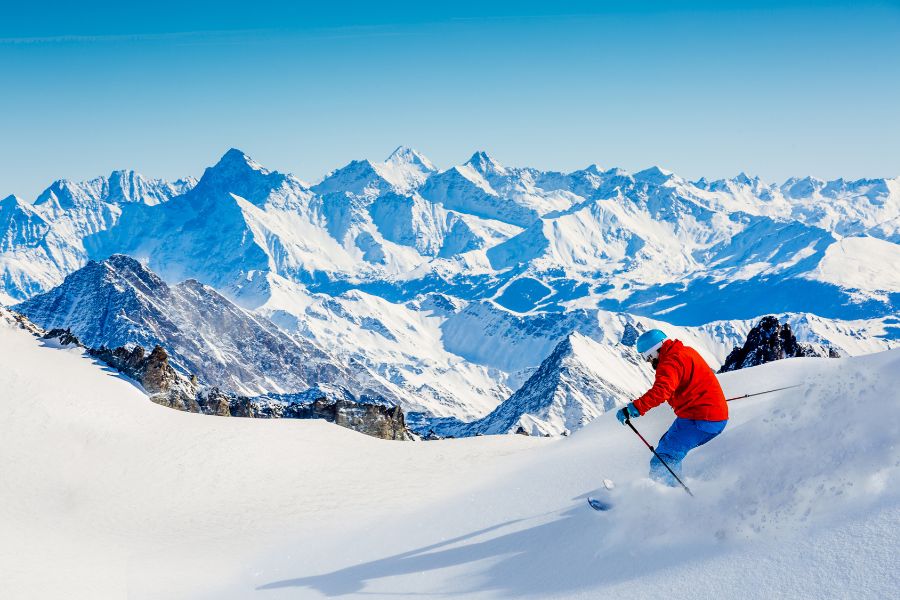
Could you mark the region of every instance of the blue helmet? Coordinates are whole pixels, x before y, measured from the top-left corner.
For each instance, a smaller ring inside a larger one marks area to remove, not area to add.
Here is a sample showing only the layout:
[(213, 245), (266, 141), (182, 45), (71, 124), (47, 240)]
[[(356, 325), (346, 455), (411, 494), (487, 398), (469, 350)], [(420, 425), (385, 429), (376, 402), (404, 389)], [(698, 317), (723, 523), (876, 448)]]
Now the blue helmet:
[(644, 333), (637, 339), (636, 346), (637, 351), (642, 355), (645, 360), (649, 360), (659, 349), (664, 341), (667, 339), (667, 335), (662, 331), (658, 329), (653, 329)]

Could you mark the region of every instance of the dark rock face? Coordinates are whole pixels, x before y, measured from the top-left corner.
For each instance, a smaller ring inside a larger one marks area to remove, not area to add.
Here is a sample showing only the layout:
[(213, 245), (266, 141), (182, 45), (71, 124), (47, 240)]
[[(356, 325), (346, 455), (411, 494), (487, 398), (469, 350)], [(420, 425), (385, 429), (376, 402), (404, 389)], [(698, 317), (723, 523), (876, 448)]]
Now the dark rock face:
[(621, 344), (628, 346), (635, 346), (637, 340), (643, 331), (643, 327), (637, 328), (630, 323), (626, 323), (621, 340)]
[(71, 345), (75, 345), (80, 346), (81, 344), (78, 338), (68, 329), (54, 329), (42, 336), (46, 339), (54, 339), (58, 340), (59, 344), (64, 346)]
[[(379, 398), (362, 397), (357, 398), (344, 388), (312, 388), (300, 393), (251, 397), (237, 395), (215, 387), (199, 386), (195, 377), (189, 378), (182, 375), (171, 366), (165, 349), (157, 345), (149, 355), (142, 346), (92, 349), (87, 348), (87, 353), (139, 383), (154, 403), (179, 410), (210, 415), (257, 418), (324, 419), (335, 424), (379, 438), (394, 440), (409, 440), (413, 439), (406, 425), (402, 409)], [(42, 335), (43, 339), (54, 339), (61, 345), (83, 345), (69, 330), (55, 329)]]
[[(743, 347), (735, 347), (729, 354), (719, 372), (721, 373), (763, 364), (769, 362), (786, 358), (820, 356), (826, 355), (808, 345), (798, 342), (788, 323), (781, 324), (775, 316), (766, 316), (750, 331)], [(839, 356), (833, 348), (827, 348), (827, 356), (834, 357)]]
[(131, 349), (120, 347), (112, 350), (104, 347), (97, 349), (88, 349), (88, 354), (96, 358), (141, 384), (153, 402), (176, 409), (191, 412), (210, 412), (197, 402), (198, 392), (197, 386), (178, 373), (169, 363), (166, 351), (160, 346), (156, 346), (148, 356), (142, 346), (136, 346)]

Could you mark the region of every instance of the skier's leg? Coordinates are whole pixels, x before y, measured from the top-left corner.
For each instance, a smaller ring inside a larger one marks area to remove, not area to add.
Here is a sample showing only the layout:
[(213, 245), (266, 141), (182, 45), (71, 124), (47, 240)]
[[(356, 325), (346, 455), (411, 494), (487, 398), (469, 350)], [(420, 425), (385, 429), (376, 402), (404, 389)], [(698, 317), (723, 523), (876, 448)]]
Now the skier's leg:
[[(727, 421), (706, 421), (677, 418), (668, 431), (661, 438), (657, 448), (657, 453), (681, 479), (682, 475), (681, 466), (684, 458), (689, 451), (706, 443), (723, 431)], [(650, 468), (650, 478), (670, 486), (677, 486), (676, 481), (661, 462), (655, 456), (651, 459)]]
[(697, 445), (697, 447), (703, 445), (718, 436), (724, 429), (728, 420), (716, 421), (694, 420), (694, 426), (698, 431), (698, 437), (701, 441)]
[[(681, 478), (681, 462), (689, 448), (685, 450), (684, 429), (684, 419), (677, 418), (657, 444), (656, 452), (659, 456), (677, 476)], [(650, 479), (674, 487), (678, 485), (676, 481), (663, 463), (654, 455), (650, 461)]]

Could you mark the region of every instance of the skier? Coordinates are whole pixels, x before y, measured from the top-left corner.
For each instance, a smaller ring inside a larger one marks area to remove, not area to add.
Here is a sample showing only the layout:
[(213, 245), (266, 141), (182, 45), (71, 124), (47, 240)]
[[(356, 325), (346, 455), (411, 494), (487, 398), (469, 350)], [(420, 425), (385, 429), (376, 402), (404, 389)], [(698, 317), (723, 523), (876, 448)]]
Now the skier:
[[(728, 417), (728, 406), (720, 385), (713, 371), (695, 350), (685, 345), (680, 340), (670, 340), (662, 330), (654, 329), (644, 333), (637, 339), (637, 351), (650, 363), (656, 372), (654, 384), (649, 391), (617, 412), (617, 418), (624, 425), (627, 419), (636, 418), (664, 402), (668, 402), (672, 407), (677, 418), (660, 440), (656, 449), (657, 453), (681, 479), (681, 462), (689, 451), (710, 441), (724, 430)], [(677, 486), (676, 481), (655, 455), (650, 462), (650, 478), (670, 486)]]

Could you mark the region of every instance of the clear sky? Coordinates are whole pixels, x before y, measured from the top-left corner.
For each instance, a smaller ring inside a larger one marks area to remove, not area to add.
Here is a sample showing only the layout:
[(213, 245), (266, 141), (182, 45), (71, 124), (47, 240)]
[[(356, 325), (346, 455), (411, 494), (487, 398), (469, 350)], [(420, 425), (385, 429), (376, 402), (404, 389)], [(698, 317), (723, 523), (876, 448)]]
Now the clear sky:
[(229, 147), (239, 147), (264, 165), (314, 181), (354, 158), (383, 159), (398, 144), (414, 146), (443, 168), (465, 161), (474, 150), (484, 149), (504, 164), (570, 170), (593, 163), (635, 170), (657, 163), (689, 178), (731, 176), (743, 170), (775, 182), (794, 174), (850, 178), (900, 175), (900, 2), (678, 2), (472, 2), (460, 0), (439, 8), (428, 2), (252, 2), (198, 2), (162, 0), (141, 7), (125, 3), (24, 2), (0, 4), (0, 197), (13, 192), (29, 200), (56, 178), (83, 179), (130, 167), (152, 177), (198, 176)]

